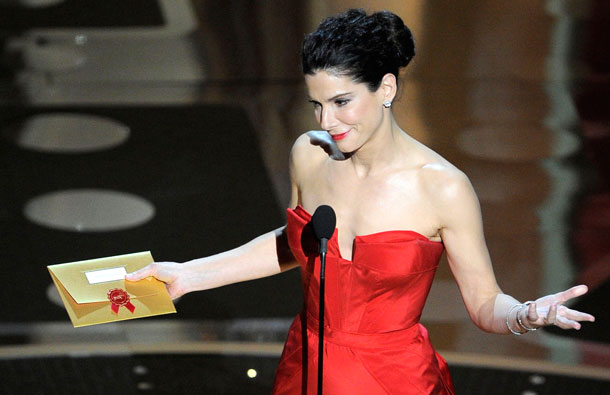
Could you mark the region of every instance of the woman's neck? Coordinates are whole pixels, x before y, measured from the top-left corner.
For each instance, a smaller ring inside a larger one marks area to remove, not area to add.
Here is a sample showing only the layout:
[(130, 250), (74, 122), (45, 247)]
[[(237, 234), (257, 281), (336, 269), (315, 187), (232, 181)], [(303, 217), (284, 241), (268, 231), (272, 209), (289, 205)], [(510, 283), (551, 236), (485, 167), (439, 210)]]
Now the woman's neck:
[(369, 141), (356, 151), (352, 153), (347, 162), (351, 164), (359, 177), (363, 178), (376, 173), (394, 164), (396, 160), (404, 156), (404, 147), (406, 134), (400, 128), (391, 115), (386, 126), (382, 124)]

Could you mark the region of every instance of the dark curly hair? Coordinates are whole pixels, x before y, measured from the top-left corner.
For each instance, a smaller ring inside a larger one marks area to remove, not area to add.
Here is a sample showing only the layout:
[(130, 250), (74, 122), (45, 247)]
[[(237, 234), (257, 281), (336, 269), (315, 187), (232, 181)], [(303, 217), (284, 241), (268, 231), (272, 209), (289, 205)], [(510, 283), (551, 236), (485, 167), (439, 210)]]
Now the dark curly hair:
[(388, 11), (382, 11), (367, 15), (363, 9), (350, 9), (343, 13), (329, 17), (320, 24), (317, 30), (305, 36), (302, 46), (302, 70), (304, 74), (311, 75), (320, 70), (324, 70), (341, 75), (349, 76), (356, 82), (366, 83), (370, 91), (376, 91), (380, 85), (382, 77), (388, 73), (394, 74), (398, 79), (399, 68), (407, 66), (415, 54), (414, 40), (411, 32), (398, 15)]

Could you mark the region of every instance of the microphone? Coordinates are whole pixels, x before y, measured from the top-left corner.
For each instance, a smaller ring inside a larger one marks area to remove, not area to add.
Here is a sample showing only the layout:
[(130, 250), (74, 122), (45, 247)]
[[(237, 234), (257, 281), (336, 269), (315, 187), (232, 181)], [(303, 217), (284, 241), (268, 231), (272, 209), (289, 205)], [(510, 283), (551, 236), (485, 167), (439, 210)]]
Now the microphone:
[(311, 219), (314, 235), (320, 242), (320, 253), (327, 253), (327, 241), (331, 238), (336, 226), (336, 216), (334, 211), (329, 205), (320, 205), (315, 211)]
[(336, 216), (334, 211), (329, 205), (321, 205), (315, 211), (311, 220), (314, 236), (320, 241), (320, 290), (318, 348), (318, 395), (322, 395), (323, 370), (324, 320), (324, 299), (325, 279), (325, 266), (328, 240), (332, 237), (336, 226)]

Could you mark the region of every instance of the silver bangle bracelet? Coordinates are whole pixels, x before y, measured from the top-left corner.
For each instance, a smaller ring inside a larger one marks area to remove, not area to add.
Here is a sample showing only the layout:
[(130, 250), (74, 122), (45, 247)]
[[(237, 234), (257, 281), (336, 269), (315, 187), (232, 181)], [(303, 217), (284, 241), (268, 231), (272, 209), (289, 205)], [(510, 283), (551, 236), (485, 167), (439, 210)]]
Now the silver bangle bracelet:
[(513, 334), (519, 336), (525, 333), (527, 333), (527, 329), (522, 332), (516, 331), (512, 328), (511, 327), (509, 321), (510, 316), (513, 310), (518, 309), (517, 314), (517, 318), (521, 309), (526, 305), (519, 303), (511, 307), (506, 316), (506, 325), (509, 331)]
[(520, 312), (523, 307), (529, 307), (530, 304), (535, 303), (532, 301), (528, 301), (524, 303), (523, 302), (522, 308), (520, 308), (517, 314), (517, 319), (519, 326), (527, 331), (535, 331), (539, 328), (530, 327), (526, 326), (523, 322), (520, 316)]

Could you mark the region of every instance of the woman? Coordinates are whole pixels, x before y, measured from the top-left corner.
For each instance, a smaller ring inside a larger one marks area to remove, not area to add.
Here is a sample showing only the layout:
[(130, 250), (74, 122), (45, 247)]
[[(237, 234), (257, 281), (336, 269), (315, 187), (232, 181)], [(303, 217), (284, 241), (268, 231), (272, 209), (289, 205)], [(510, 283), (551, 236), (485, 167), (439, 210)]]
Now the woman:
[(266, 234), (232, 251), (184, 263), (155, 263), (127, 277), (135, 281), (151, 275), (165, 282), (173, 299), (185, 293), (267, 276), (301, 265), (305, 306), (291, 327), (275, 379), (274, 394), (315, 393), (317, 378), (319, 262), (315, 257), (315, 243), (309, 227), (310, 213), (323, 203), (335, 208), (338, 227), (329, 242), (326, 273), (324, 392), (331, 394), (423, 393), (450, 394), (454, 392), (445, 361), (431, 347), (426, 330), (418, 321), (441, 255), (444, 249), (472, 321), (486, 332), (520, 334), (547, 325), (578, 329), (581, 321), (594, 321), (593, 316), (566, 308), (561, 304), (588, 291), (583, 285), (524, 304), (499, 290), (484, 240), (479, 203), (467, 177), (447, 161), (405, 133), (394, 120), (390, 106), (396, 95), (399, 69), (407, 65), (415, 54), (412, 34), (399, 17), (387, 11), (367, 15), (361, 10), (352, 10), (327, 19), (303, 42), (303, 71), (316, 118), (327, 133), (300, 136), (291, 151), (292, 208), (287, 211), (287, 226)]

